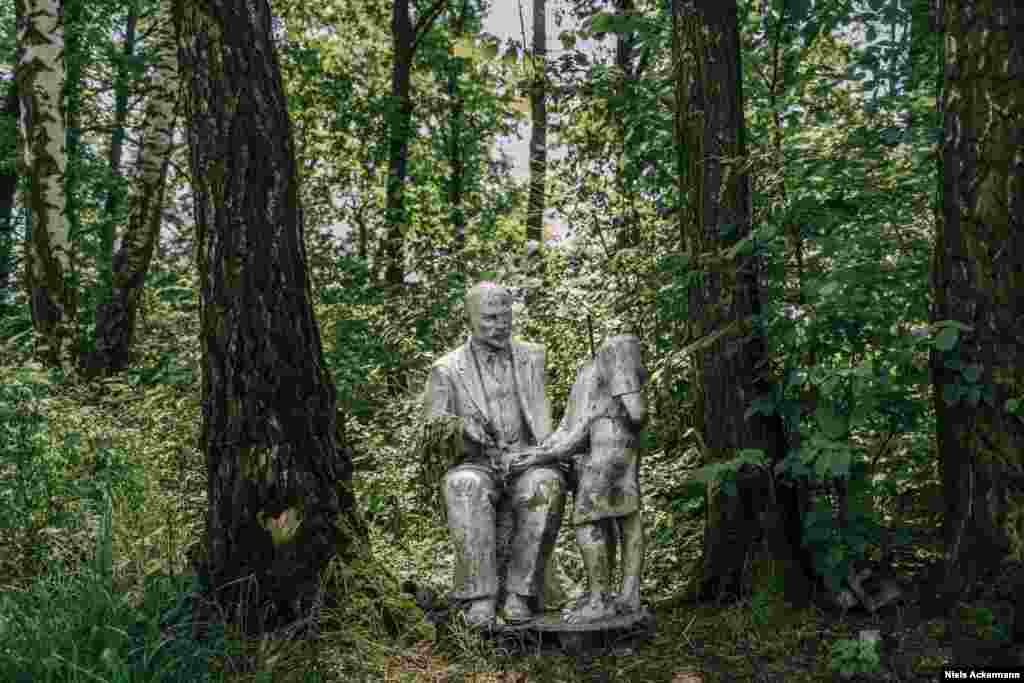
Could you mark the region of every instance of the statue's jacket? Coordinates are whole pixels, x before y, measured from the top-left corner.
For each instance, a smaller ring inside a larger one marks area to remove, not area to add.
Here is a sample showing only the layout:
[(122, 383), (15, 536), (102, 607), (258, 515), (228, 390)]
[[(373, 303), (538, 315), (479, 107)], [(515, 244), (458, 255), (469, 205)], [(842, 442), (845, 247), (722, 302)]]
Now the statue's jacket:
[[(465, 464), (489, 467), (491, 453), (498, 446), (488, 430), (489, 410), (480, 378), (475, 368), (468, 340), (436, 361), (430, 371), (425, 394), (425, 418), (429, 421), (442, 415), (454, 415), (463, 419), (463, 429)], [(545, 393), (545, 349), (542, 345), (513, 340), (510, 344), (511, 359), (521, 413), (528, 432), (528, 440), (535, 444), (546, 438), (552, 431), (551, 407)]]

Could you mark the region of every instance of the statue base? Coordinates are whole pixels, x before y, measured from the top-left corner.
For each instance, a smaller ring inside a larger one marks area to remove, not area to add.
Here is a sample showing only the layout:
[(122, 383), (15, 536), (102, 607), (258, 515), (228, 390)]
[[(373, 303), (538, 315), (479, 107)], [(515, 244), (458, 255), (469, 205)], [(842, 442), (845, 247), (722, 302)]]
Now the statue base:
[(573, 656), (596, 655), (612, 652), (628, 654), (643, 642), (653, 637), (655, 630), (655, 621), (653, 613), (644, 608), (637, 612), (619, 615), (584, 623), (569, 623), (564, 621), (560, 612), (546, 612), (529, 621), (519, 624), (499, 624), (487, 631), (499, 646), (514, 654), (533, 652), (553, 648)]

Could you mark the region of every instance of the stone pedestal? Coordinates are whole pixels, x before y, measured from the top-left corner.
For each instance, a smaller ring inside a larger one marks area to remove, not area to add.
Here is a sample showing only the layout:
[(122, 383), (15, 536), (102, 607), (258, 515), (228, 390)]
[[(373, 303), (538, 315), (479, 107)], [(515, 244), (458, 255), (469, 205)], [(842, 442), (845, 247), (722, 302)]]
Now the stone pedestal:
[(653, 636), (655, 629), (654, 614), (645, 608), (639, 612), (611, 617), (593, 622), (575, 624), (565, 622), (559, 612), (547, 612), (523, 624), (507, 625), (498, 625), (486, 632), (502, 648), (511, 654), (535, 652), (556, 649), (573, 656), (596, 655), (612, 652), (628, 653)]

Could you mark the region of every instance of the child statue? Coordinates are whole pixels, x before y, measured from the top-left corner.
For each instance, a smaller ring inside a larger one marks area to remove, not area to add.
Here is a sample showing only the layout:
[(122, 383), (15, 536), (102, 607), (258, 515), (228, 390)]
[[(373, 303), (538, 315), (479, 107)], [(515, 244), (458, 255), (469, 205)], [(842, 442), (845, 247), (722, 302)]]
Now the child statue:
[[(513, 473), (529, 467), (554, 461), (571, 462), (577, 483), (572, 521), (589, 580), (589, 595), (563, 616), (568, 623), (594, 622), (618, 614), (638, 612), (641, 608), (640, 585), (643, 564), (644, 544), (638, 475), (638, 436), (646, 418), (646, 404), (642, 391), (647, 375), (642, 363), (640, 342), (635, 336), (623, 335), (606, 340), (593, 359), (579, 371), (568, 402), (565, 415), (557, 430), (539, 445), (518, 453), (509, 467)], [(620, 551), (622, 574), (621, 590), (614, 596), (609, 596), (617, 544)]]

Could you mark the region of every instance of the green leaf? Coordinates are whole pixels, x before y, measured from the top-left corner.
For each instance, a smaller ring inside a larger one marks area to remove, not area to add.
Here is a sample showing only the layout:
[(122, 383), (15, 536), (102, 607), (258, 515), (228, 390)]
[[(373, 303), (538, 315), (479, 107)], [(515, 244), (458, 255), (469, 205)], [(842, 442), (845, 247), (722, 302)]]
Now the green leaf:
[(1015, 399), (1008, 399), (1006, 402), (1004, 407), (1006, 411), (1012, 414), (1018, 414), (1020, 410), (1022, 402), (1021, 399), (1013, 398)]
[(943, 399), (946, 404), (951, 406), (955, 405), (959, 402), (962, 392), (962, 387), (958, 384), (946, 384), (943, 388)]
[(971, 326), (956, 320), (942, 320), (944, 321), (939, 321), (933, 324), (933, 327), (940, 328), (952, 327), (962, 331), (973, 331), (973, 327)]
[(592, 17), (589, 28), (591, 33), (604, 33), (609, 31), (614, 16), (606, 12), (599, 12)]
[(833, 440), (842, 439), (847, 434), (849, 427), (848, 420), (843, 416), (837, 415), (827, 404), (821, 403), (815, 411), (815, 417), (820, 428), (826, 437)]
[(976, 383), (982, 374), (982, 368), (980, 364), (975, 363), (970, 365), (963, 369), (962, 374), (967, 381), (971, 383)]
[(948, 326), (943, 328), (935, 338), (934, 343), (934, 347), (941, 351), (951, 351), (955, 346), (959, 337), (959, 331), (956, 327)]
[(761, 414), (767, 416), (775, 415), (776, 409), (774, 398), (771, 394), (757, 397), (748, 409), (744, 412), (744, 420), (748, 419), (754, 415)]
[(981, 389), (976, 386), (972, 386), (966, 389), (966, 394), (967, 402), (972, 406), (977, 406), (980, 401), (981, 397)]

